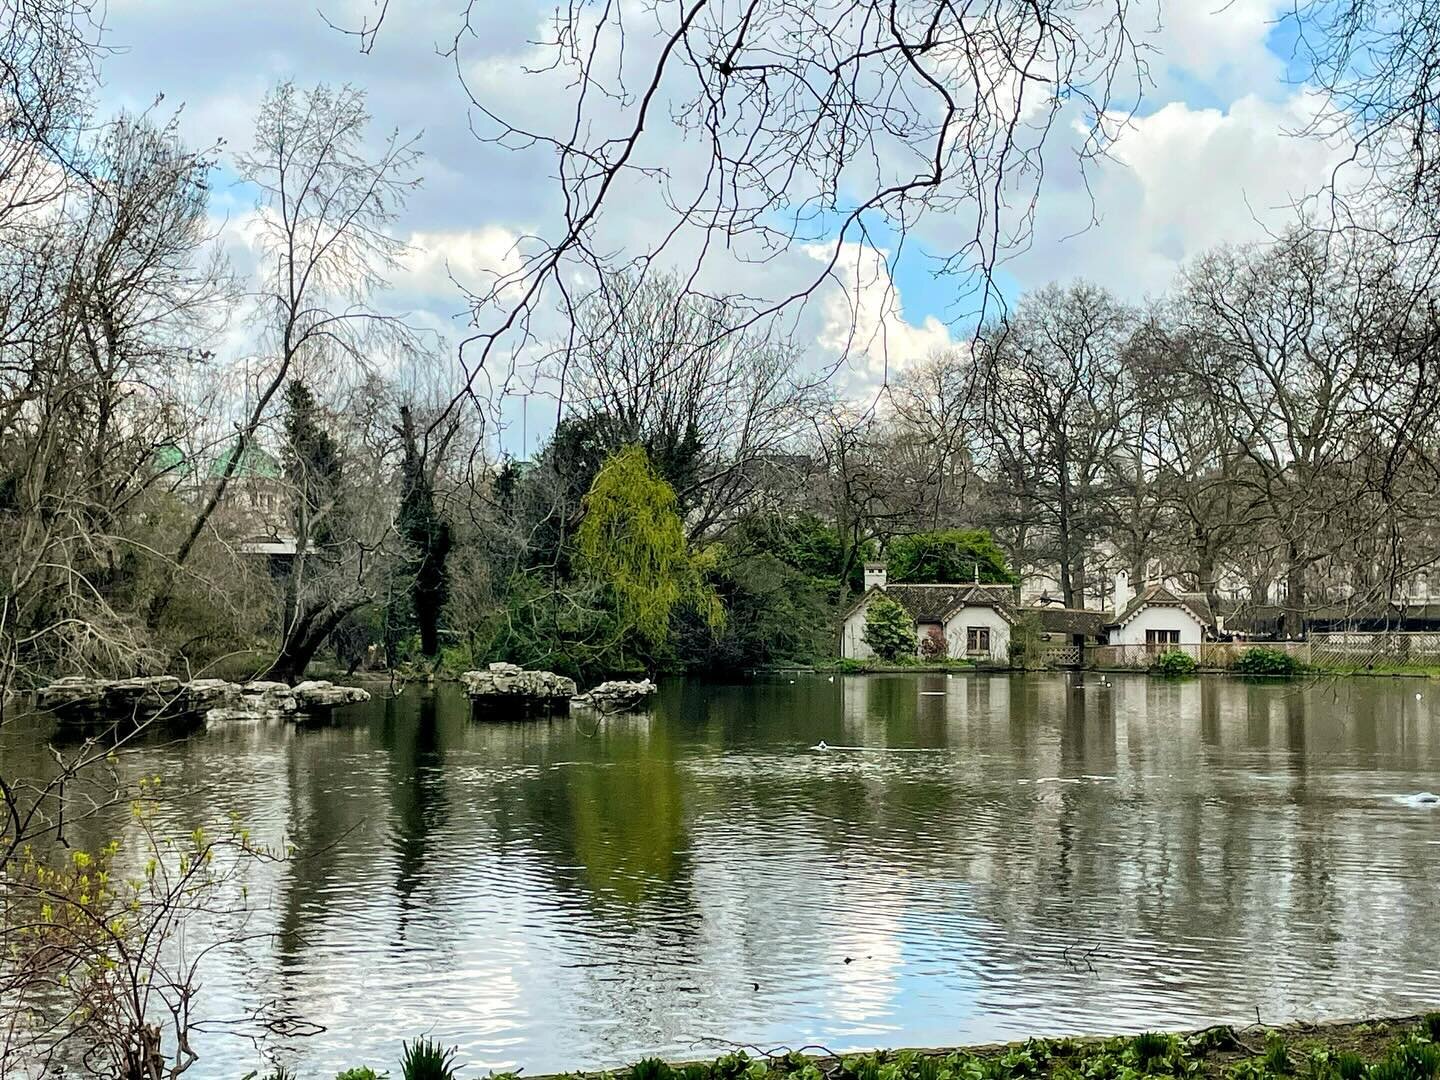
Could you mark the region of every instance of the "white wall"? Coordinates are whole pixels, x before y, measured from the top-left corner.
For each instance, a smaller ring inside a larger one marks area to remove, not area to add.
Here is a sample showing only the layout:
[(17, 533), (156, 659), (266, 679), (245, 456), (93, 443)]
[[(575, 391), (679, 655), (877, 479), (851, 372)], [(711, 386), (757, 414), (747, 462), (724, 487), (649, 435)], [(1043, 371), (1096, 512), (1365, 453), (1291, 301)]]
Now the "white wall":
[(966, 606), (953, 613), (945, 625), (945, 630), (950, 657), (965, 659), (969, 627), (986, 627), (990, 629), (991, 660), (1008, 661), (1010, 626), (994, 608), (978, 606)]
[(1179, 630), (1181, 645), (1199, 645), (1203, 640), (1203, 626), (1185, 610), (1177, 607), (1148, 605), (1144, 608), (1125, 625), (1111, 633), (1109, 643), (1113, 645), (1145, 645), (1147, 631), (1153, 629)]
[(841, 641), (841, 656), (845, 658), (862, 659), (871, 659), (874, 655), (873, 651), (863, 640), (868, 602), (859, 607), (847, 617), (842, 628)]
[[(863, 640), (869, 603), (869, 598), (847, 617), (841, 630), (841, 657), (861, 660), (873, 658), (875, 654), (868, 644)], [(915, 629), (915, 651), (919, 655), (920, 647), (928, 633), (929, 623), (923, 628), (917, 625)]]

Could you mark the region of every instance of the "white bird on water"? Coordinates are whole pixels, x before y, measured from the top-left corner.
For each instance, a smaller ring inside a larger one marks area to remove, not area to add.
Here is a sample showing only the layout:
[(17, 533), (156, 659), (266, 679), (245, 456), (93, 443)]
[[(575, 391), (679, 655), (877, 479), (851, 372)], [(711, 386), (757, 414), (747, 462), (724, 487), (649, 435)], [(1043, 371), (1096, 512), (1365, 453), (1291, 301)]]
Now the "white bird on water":
[(834, 676), (832, 675), (831, 677), (830, 675), (827, 681), (830, 683), (834, 683)]
[(821, 751), (828, 751), (829, 747), (823, 739), (819, 743), (811, 748), (812, 750)]

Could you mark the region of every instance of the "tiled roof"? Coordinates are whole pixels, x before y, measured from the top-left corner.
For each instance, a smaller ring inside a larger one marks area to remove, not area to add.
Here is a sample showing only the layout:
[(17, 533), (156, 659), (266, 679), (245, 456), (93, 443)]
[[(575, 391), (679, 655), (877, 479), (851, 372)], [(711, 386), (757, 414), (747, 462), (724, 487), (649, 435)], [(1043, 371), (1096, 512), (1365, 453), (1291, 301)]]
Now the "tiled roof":
[(942, 622), (945, 615), (974, 586), (967, 584), (888, 584), (883, 591), (902, 605), (915, 621), (932, 622)]
[(1174, 592), (1156, 583), (1148, 587), (1135, 596), (1120, 615), (1110, 625), (1117, 626), (1125, 623), (1144, 606), (1165, 606), (1180, 607), (1188, 610), (1201, 622), (1207, 626), (1213, 626), (1215, 621), (1207, 599), (1203, 593)]
[(882, 591), (896, 601), (918, 622), (942, 622), (952, 610), (964, 604), (1009, 608), (1013, 595), (1013, 585), (975, 585), (971, 583), (933, 584), (891, 583), (882, 590), (872, 588), (850, 611), (855, 611), (873, 592)]
[(1067, 608), (1045, 605), (1023, 609), (1025, 614), (1034, 616), (1043, 632), (1100, 637), (1108, 617), (1106, 612)]

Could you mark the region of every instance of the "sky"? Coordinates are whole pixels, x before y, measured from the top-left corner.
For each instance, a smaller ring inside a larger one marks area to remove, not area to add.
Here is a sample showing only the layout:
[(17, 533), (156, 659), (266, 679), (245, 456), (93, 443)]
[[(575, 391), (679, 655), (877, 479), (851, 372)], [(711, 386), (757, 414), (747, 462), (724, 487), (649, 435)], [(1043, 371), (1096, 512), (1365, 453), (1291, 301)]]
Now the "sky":
[[(274, 81), (350, 83), (367, 89), (377, 131), (422, 132), (424, 185), (411, 201), (399, 229), (413, 251), (389, 301), (457, 341), (467, 329), (467, 307), (456, 282), (478, 281), (511, 258), (516, 237), (554, 229), (550, 161), (539, 153), (506, 153), (472, 136), (473, 115), (452, 61), (441, 54), (460, 24), (460, 1), (391, 0), (385, 24), (368, 55), (326, 21), (352, 26), (375, 11), (373, 0), (246, 0), (110, 0), (106, 22), (112, 53), (103, 67), (102, 105), (113, 108), (179, 110), (181, 132), (196, 145), (223, 139), (230, 151), (247, 147), (257, 101)], [(1295, 134), (1314, 109), (1314, 98), (1292, 77), (1292, 33), (1281, 17), (1290, 0), (1137, 0), (1131, 21), (1147, 51), (1150, 80), (1136, 114), (1106, 159), (1092, 164), (1086, 177), (1049, 157), (1031, 243), (1007, 260), (998, 277), (1007, 301), (1047, 283), (1085, 277), (1138, 304), (1163, 292), (1185, 261), (1214, 245), (1258, 240), (1294, 217), (1293, 204), (1327, 180), (1336, 149)], [(972, 308), (958, 301), (956, 281), (935, 276), (927, 247), (944, 248), (944, 222), (913, 238), (898, 259), (891, 249), (846, 251), (852, 287), (823, 290), (795, 326), (813, 364), (821, 366), (851, 345), (839, 377), (857, 394), (940, 348), (965, 338)], [(538, 122), (563, 114), (567, 92), (561, 80), (524, 74), (551, 8), (528, 0), (474, 4), (463, 68), (473, 90)], [(214, 188), (213, 211), (243, 264), (245, 216), (253, 212), (253, 197), (222, 167)], [(612, 238), (624, 245), (655, 225), (642, 198), (615, 213)], [(549, 426), (539, 405), (518, 445), (521, 401), (506, 406), (516, 429), (504, 437), (511, 452), (528, 453)], [(801, 247), (766, 273), (778, 279), (812, 270), (817, 253)], [(657, 153), (684, 157), (675, 135), (660, 131)], [(866, 329), (858, 349), (849, 330), (856, 320)]]

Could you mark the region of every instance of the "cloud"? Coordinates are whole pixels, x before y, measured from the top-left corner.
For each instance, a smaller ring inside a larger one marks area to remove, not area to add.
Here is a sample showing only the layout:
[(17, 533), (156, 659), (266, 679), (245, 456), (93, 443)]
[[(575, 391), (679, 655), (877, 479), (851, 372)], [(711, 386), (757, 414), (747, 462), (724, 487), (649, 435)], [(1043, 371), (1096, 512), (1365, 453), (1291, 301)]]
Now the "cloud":
[[(953, 344), (949, 328), (932, 314), (914, 325), (905, 318), (900, 290), (892, 278), (886, 250), (849, 242), (843, 244), (831, 277), (821, 288), (818, 306), (820, 323), (814, 339), (819, 348), (835, 357), (846, 359), (848, 390), (856, 393), (871, 390), (893, 379), (898, 372)], [(811, 244), (804, 249), (815, 261), (827, 262), (834, 248)]]
[(1225, 108), (1195, 108), (1178, 100), (1135, 120), (1113, 148), (1112, 159), (1093, 164), (1086, 184), (1061, 182), (1049, 188), (1038, 209), (1034, 244), (1006, 267), (1026, 288), (1072, 277), (1085, 277), (1133, 300), (1165, 290), (1181, 264), (1214, 245), (1256, 241), (1296, 220), (1297, 208), (1327, 181), (1339, 154), (1332, 145), (1291, 134), (1312, 115), (1314, 99), (1299, 92), (1277, 103), (1249, 94)]
[(1157, 91), (1171, 93), (1175, 83), (1191, 87), (1201, 83), (1224, 100), (1231, 100), (1237, 95), (1272, 86), (1279, 91), (1283, 62), (1267, 45), (1272, 31), (1290, 5), (1287, 0), (1186, 0), (1164, 4), (1158, 14), (1158, 30), (1151, 41), (1161, 69), (1157, 74)]

